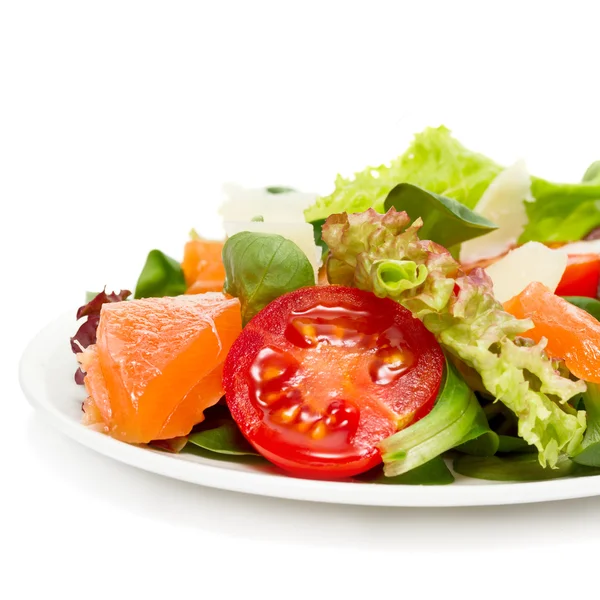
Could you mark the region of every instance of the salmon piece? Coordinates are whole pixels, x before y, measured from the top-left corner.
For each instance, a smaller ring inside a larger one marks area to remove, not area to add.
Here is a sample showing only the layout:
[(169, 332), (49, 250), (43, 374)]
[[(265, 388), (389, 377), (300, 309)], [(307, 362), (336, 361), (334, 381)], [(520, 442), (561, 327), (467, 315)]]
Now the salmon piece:
[(600, 322), (585, 311), (569, 303), (538, 282), (533, 282), (522, 292), (504, 303), (504, 309), (519, 319), (529, 318), (534, 322), (534, 328), (522, 334), (537, 342), (543, 337), (548, 340), (546, 351), (551, 358), (562, 359), (573, 375), (586, 381), (600, 383)]
[(85, 373), (84, 383), (89, 396), (84, 404), (84, 423), (102, 431), (119, 440), (131, 443), (141, 443), (187, 435), (194, 425), (202, 421), (204, 410), (217, 403), (223, 395), (222, 380), (223, 363), (232, 344), (241, 332), (241, 312), (238, 300), (215, 292), (195, 295), (144, 299), (103, 304), (101, 311), (96, 344), (88, 347), (78, 358)]
[(187, 242), (184, 249), (184, 255), (182, 266), (187, 287), (186, 294), (195, 294), (213, 291), (222, 291), (225, 278), (225, 271), (222, 260), (222, 253), (224, 242), (200, 239), (195, 239)]

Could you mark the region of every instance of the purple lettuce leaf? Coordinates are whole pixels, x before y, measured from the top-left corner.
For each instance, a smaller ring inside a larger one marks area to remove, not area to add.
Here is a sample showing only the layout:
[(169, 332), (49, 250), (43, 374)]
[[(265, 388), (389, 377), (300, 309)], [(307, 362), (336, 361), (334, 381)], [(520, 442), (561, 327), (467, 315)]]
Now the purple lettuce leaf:
[[(86, 320), (82, 323), (74, 336), (70, 338), (71, 349), (73, 353), (78, 354), (82, 352), (89, 346), (96, 343), (97, 338), (96, 333), (100, 318), (100, 313), (102, 305), (106, 303), (125, 301), (132, 293), (128, 290), (122, 290), (117, 293), (106, 294), (106, 286), (102, 291), (92, 298), (89, 302), (78, 309), (76, 317), (77, 320), (86, 317)], [(85, 373), (79, 367), (74, 376), (75, 382), (79, 385), (83, 385)]]

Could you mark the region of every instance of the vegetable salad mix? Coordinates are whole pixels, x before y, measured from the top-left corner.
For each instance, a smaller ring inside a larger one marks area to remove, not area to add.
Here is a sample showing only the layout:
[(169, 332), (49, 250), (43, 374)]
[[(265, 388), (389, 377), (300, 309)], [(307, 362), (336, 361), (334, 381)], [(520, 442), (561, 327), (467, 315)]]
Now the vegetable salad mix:
[(600, 473), (600, 162), (592, 163), (579, 183), (557, 184), (530, 175), (522, 161), (506, 167), (461, 145), (444, 126), (417, 134), (407, 151), (387, 165), (368, 168), (347, 178), (338, 175), (332, 193), (320, 197), (283, 187), (250, 190), (228, 185), (220, 211), (227, 236), (225, 241), (205, 240), (192, 231), (181, 262), (152, 249), (130, 300), (130, 292), (92, 294), (76, 318), (86, 318), (70, 342), (80, 364), (75, 381), (85, 384), (84, 424), (118, 439), (172, 452), (191, 452), (217, 459), (264, 464), (295, 476), (386, 484), (427, 485), (453, 483), (456, 474), (490, 480), (531, 481)]

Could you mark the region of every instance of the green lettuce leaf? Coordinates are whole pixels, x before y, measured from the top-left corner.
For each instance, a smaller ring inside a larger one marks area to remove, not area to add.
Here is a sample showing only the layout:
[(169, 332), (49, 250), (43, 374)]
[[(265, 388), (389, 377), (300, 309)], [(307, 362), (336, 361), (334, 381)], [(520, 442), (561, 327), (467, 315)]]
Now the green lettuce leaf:
[(315, 204), (305, 211), (305, 219), (310, 222), (325, 218), (334, 213), (343, 212), (361, 212), (371, 207), (379, 212), (383, 212), (385, 199), (391, 190), (399, 183), (410, 183), (458, 201), (471, 209), (475, 206), (485, 190), (502, 168), (490, 159), (467, 149), (453, 137), (447, 127), (441, 126), (437, 128), (428, 128), (416, 135), (412, 143), (405, 153), (391, 162), (389, 166), (369, 167), (349, 178), (338, 175), (335, 181), (335, 190), (328, 196), (318, 198)]
[[(571, 408), (567, 403), (569, 399), (585, 390), (585, 383), (562, 376), (544, 353), (545, 343), (527, 344), (520, 336), (532, 327), (531, 321), (517, 319), (503, 310), (502, 305), (494, 298), (491, 281), (482, 269), (475, 269), (467, 277), (447, 250), (433, 242), (420, 240), (418, 234), (421, 223), (419, 219), (411, 224), (408, 215), (391, 209), (384, 216), (370, 209), (361, 214), (332, 215), (323, 226), (322, 235), (329, 248), (328, 273), (331, 282), (352, 285), (395, 300), (415, 314), (436, 337), (443, 347), (477, 371), (487, 392), (517, 415), (519, 435), (538, 450), (540, 464), (555, 466), (561, 452), (571, 453), (580, 444), (585, 428), (585, 413)], [(407, 286), (399, 285), (402, 272), (407, 273)], [(428, 274), (422, 282), (418, 270), (424, 266)], [(386, 280), (387, 268), (395, 274), (391, 281)], [(406, 268), (406, 261), (414, 262), (414, 268)], [(402, 269), (397, 268), (398, 263), (403, 263)]]
[(519, 243), (524, 243), (528, 241), (551, 242), (562, 242), (579, 240), (600, 224), (600, 179), (589, 180), (581, 183), (563, 184), (552, 183), (541, 179), (532, 178), (532, 194), (536, 201), (525, 204), (529, 222), (519, 239)]

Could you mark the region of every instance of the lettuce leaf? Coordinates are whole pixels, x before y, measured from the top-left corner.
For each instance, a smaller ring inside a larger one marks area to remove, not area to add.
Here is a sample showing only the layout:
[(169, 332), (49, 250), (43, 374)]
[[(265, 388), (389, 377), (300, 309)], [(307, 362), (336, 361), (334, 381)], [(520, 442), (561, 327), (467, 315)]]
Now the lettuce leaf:
[(600, 178), (597, 178), (580, 183), (564, 184), (553, 183), (537, 178), (532, 178), (532, 192), (535, 202), (527, 203), (526, 208), (529, 222), (520, 238), (518, 243), (523, 243), (527, 241), (552, 242), (563, 242), (580, 240), (593, 229), (600, 225)]
[[(76, 314), (76, 319), (79, 320), (85, 318), (85, 320), (80, 326), (74, 336), (70, 338), (71, 351), (75, 354), (79, 354), (89, 346), (96, 343), (97, 328), (99, 324), (100, 316), (102, 305), (106, 303), (119, 302), (126, 300), (132, 293), (128, 290), (124, 289), (118, 292), (106, 293), (106, 285), (101, 293), (91, 293), (86, 294), (86, 304), (80, 307)], [(79, 367), (74, 376), (75, 382), (79, 385), (83, 385), (85, 374)]]
[(394, 186), (404, 182), (413, 184), (426, 189), (431, 192), (455, 199), (470, 208), (475, 206), (485, 190), (502, 168), (489, 158), (469, 150), (454, 138), (446, 127), (441, 126), (437, 128), (427, 128), (416, 136), (407, 151), (387, 165), (376, 167), (369, 167), (349, 178), (344, 178), (339, 174), (336, 179), (334, 191), (328, 196), (318, 198), (315, 204), (305, 211), (305, 219), (310, 222), (325, 218), (334, 213), (341, 212), (361, 212), (372, 207), (379, 212), (383, 212), (385, 199)]
[[(568, 403), (569, 399), (585, 390), (585, 383), (563, 377), (544, 352), (545, 343), (534, 345), (520, 336), (533, 326), (529, 320), (519, 320), (503, 310), (502, 305), (494, 298), (491, 281), (482, 269), (474, 269), (468, 276), (461, 272), (459, 265), (446, 249), (432, 242), (419, 239), (420, 218), (411, 224), (407, 214), (390, 209), (384, 216), (371, 209), (361, 214), (332, 215), (322, 228), (323, 238), (329, 247), (328, 274), (331, 282), (354, 286), (371, 291), (380, 297), (389, 297), (413, 312), (436, 337), (445, 349), (452, 353), (478, 372), (487, 391), (517, 415), (519, 435), (538, 450), (539, 464), (555, 467), (560, 453), (572, 453), (581, 442), (586, 425), (584, 411), (575, 411)], [(402, 276), (406, 276), (406, 285), (402, 285)], [(407, 267), (408, 262), (414, 263), (414, 267)]]

